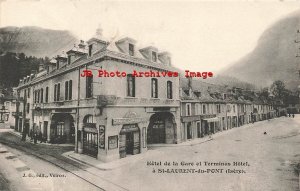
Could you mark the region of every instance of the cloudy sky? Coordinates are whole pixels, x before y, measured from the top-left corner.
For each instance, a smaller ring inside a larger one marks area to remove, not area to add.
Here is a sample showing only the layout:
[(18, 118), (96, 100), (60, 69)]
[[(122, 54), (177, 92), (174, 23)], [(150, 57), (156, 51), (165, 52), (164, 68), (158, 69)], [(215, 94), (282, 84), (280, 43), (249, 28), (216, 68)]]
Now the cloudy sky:
[(62, 0), (58, 1), (42, 0), (38, 1), (32, 0), (22, 1), (10, 0), (0, 1), (0, 26), (39, 26), (45, 28), (65, 30), (69, 30), (80, 39), (87, 40), (94, 35), (96, 29), (100, 23), (105, 37), (109, 38), (116, 35), (123, 36), (128, 36), (137, 40), (140, 47), (144, 47), (152, 44), (162, 51), (168, 51), (172, 54), (173, 64), (182, 69), (187, 69), (195, 71), (210, 71), (215, 72), (233, 63), (254, 49), (258, 39), (265, 29), (280, 19), (299, 9), (299, 1), (274, 1), (270, 0), (258, 1), (214, 1), (210, 2), (204, 1), (145, 1), (141, 2), (137, 1), (101, 1), (89, 0), (85, 1), (75, 0)]

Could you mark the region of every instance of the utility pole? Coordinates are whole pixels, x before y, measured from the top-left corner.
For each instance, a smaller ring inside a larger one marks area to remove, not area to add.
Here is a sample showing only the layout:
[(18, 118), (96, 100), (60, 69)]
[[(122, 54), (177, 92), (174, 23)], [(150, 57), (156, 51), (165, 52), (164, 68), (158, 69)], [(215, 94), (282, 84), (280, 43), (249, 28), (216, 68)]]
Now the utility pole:
[[(295, 40), (297, 52), (296, 54), (296, 58), (299, 58), (300, 56), (300, 36), (299, 38), (300, 34), (300, 29), (298, 29), (296, 34), (296, 38)], [(298, 60), (298, 72), (297, 70), (298, 76), (300, 80), (300, 63)], [(299, 79), (298, 91), (298, 97), (300, 101), (300, 81)], [(300, 102), (299, 103), (300, 105)]]

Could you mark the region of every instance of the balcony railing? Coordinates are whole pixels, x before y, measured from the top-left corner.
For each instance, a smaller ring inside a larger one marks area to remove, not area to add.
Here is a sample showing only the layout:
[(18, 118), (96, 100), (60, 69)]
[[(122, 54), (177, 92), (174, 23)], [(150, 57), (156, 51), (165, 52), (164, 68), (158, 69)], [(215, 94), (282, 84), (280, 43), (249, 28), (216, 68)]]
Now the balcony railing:
[(107, 105), (142, 105), (159, 106), (157, 105), (166, 106), (179, 106), (180, 103), (179, 100), (168, 99), (150, 98), (143, 98), (127, 97), (123, 98), (114, 96), (115, 95), (98, 95), (97, 98), (97, 105), (101, 107), (103, 107)]

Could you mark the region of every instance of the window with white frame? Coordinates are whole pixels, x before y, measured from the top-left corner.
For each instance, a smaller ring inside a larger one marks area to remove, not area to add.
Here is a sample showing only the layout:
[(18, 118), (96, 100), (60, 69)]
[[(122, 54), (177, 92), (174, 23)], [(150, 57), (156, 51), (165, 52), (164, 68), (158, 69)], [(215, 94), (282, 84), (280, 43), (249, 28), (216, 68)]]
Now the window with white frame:
[(186, 116), (191, 116), (191, 103), (187, 103), (186, 106)]
[(203, 114), (206, 114), (206, 106), (207, 105), (203, 104), (203, 109), (202, 110)]
[(198, 103), (196, 103), (195, 106), (195, 114), (197, 115), (201, 115), (201, 105)]
[(151, 81), (151, 97), (154, 98), (158, 98), (158, 80), (156, 78), (152, 78)]
[(64, 134), (64, 122), (58, 122), (57, 127), (57, 135), (59, 136), (63, 136)]

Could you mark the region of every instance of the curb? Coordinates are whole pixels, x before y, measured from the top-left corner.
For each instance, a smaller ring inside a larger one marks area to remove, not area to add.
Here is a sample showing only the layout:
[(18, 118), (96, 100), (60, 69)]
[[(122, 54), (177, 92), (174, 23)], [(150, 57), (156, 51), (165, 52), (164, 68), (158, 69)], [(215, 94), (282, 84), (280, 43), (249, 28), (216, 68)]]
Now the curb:
[(68, 154), (63, 153), (65, 154), (62, 155), (72, 160), (76, 161), (80, 163), (82, 163), (91, 167), (96, 168), (103, 171), (107, 171), (115, 169), (116, 168), (101, 168), (92, 164), (86, 162), (82, 160), (80, 160)]

